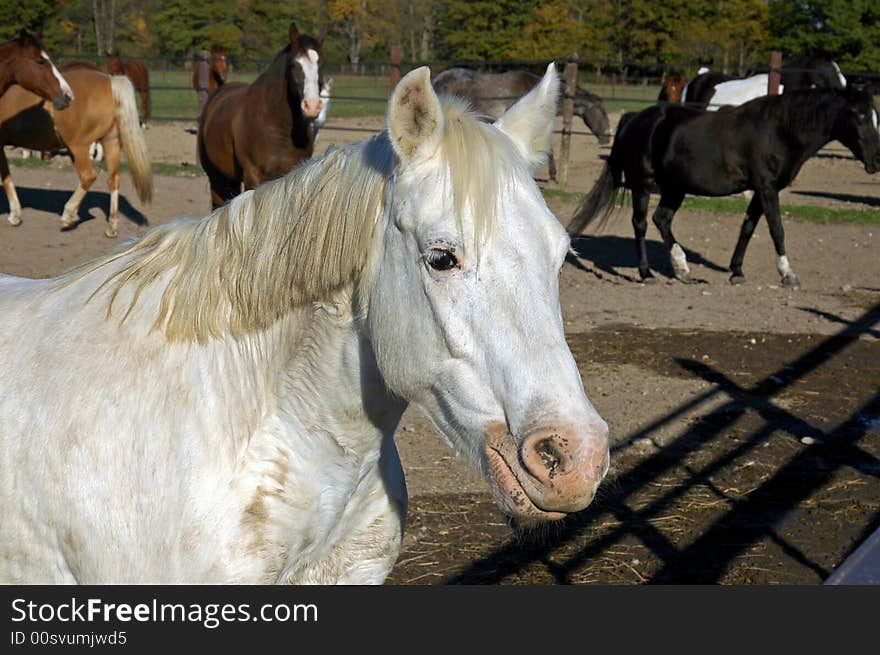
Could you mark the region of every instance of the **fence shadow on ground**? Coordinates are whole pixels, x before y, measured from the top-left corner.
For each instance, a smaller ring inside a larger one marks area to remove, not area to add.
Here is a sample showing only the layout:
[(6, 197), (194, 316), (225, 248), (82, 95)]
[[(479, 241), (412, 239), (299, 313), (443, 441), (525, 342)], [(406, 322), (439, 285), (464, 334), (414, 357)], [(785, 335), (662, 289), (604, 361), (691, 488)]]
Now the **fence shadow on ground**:
[[(566, 520), (558, 529), (532, 543), (516, 538), (445, 580), (446, 584), (496, 584), (534, 564), (543, 564), (559, 584), (569, 584), (574, 572), (609, 549), (626, 541), (638, 540), (663, 563), (645, 583), (717, 583), (733, 560), (761, 539), (769, 539), (786, 554), (825, 580), (831, 572), (778, 534), (777, 526), (805, 499), (824, 486), (841, 467), (855, 467), (861, 474), (880, 478), (876, 457), (859, 447), (859, 441), (880, 418), (880, 390), (828, 434), (773, 401), (777, 395), (829, 361), (862, 336), (873, 332), (880, 319), (880, 302), (852, 321), (837, 317), (844, 327), (777, 371), (746, 388), (739, 385), (732, 378), (700, 361), (676, 359), (680, 367), (713, 386), (617, 444), (617, 452), (637, 439), (648, 436), (711, 399), (727, 399), (695, 423), (687, 425), (680, 435), (616, 479), (606, 498), (597, 500), (589, 509)], [(678, 549), (654, 522), (697, 485), (708, 487), (721, 499), (724, 492), (714, 486), (711, 477), (742, 456), (752, 454), (777, 430), (810, 444), (802, 448), (750, 493), (737, 499), (695, 539)], [(697, 469), (689, 469), (687, 481), (670, 487), (652, 501), (633, 509), (625, 502), (643, 487), (656, 481), (667, 471), (682, 464), (688, 455), (720, 437), (748, 410), (759, 415), (761, 424), (731, 449)], [(614, 516), (620, 524), (581, 546), (562, 561), (551, 561), (555, 550), (582, 542), (587, 531), (608, 513)], [(868, 519), (855, 546), (880, 526), (880, 512)], [(826, 464), (820, 468), (812, 464), (820, 458)]]
[[(23, 220), (27, 221), (27, 209), (33, 209), (61, 216), (65, 205), (74, 191), (25, 187), (17, 186), (16, 188), (22, 207)], [(83, 223), (95, 219), (103, 219), (108, 215), (110, 204), (110, 193), (106, 191), (100, 191), (90, 190), (84, 197), (78, 211), (79, 222)], [(119, 214), (141, 227), (149, 224), (147, 217), (130, 203), (123, 193), (119, 194)], [(0, 214), (6, 214), (10, 211), (8, 201), (3, 194), (0, 198)], [(98, 210), (96, 214), (91, 211)]]

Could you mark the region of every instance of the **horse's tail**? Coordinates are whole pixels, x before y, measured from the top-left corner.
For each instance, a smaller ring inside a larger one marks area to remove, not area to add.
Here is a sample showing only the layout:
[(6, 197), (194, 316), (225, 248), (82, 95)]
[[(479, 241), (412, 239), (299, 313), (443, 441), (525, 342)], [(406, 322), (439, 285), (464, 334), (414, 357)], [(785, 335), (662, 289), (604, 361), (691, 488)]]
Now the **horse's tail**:
[(600, 176), (583, 202), (572, 217), (567, 227), (568, 233), (572, 236), (579, 234), (585, 228), (594, 222), (597, 217), (601, 216), (603, 225), (609, 217), (614, 207), (618, 192), (625, 193), (623, 175), (623, 168), (620, 162), (622, 156), (621, 149), (629, 146), (623, 144), (622, 136), (627, 125), (637, 114), (637, 112), (627, 112), (620, 117), (615, 134), (614, 144)]
[(127, 77), (113, 75), (111, 79), (112, 94), (116, 105), (116, 117), (122, 145), (126, 158), (138, 195), (142, 202), (149, 202), (152, 196), (152, 173), (149, 156), (142, 130), (140, 127), (134, 88), (131, 82)]
[(578, 235), (597, 218), (601, 215), (604, 223), (613, 208), (617, 189), (621, 186), (618, 181), (620, 177), (613, 168), (609, 160), (605, 165), (599, 178), (581, 205), (572, 217), (566, 229), (571, 236)]

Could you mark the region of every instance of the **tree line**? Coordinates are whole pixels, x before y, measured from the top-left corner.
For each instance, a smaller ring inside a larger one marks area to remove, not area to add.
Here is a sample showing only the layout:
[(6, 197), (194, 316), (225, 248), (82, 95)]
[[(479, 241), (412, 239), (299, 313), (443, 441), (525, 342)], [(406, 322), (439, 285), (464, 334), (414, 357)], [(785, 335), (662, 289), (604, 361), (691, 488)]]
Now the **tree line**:
[(625, 68), (635, 63), (685, 69), (706, 61), (716, 69), (741, 74), (755, 67), (766, 66), (770, 50), (782, 50), (786, 57), (814, 47), (829, 51), (846, 70), (880, 71), (880, 1), (871, 0), (482, 0), (6, 0), (0, 4), (0, 40), (11, 38), (23, 27), (40, 31), (49, 50), (67, 55), (99, 56), (114, 48), (125, 56), (188, 59), (201, 49), (222, 45), (233, 58), (267, 59), (285, 45), (288, 23), (295, 19), (301, 31), (316, 34), (325, 26), (330, 27), (324, 50), (328, 60), (353, 62), (387, 61), (390, 45), (400, 44), (407, 62), (545, 61), (579, 53), (582, 61)]

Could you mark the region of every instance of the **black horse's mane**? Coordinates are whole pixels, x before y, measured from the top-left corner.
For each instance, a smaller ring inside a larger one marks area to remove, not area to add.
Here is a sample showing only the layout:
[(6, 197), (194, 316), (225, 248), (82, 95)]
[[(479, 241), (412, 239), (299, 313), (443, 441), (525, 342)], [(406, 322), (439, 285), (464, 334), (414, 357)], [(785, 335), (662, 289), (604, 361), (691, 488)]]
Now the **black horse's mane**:
[(784, 125), (789, 125), (800, 131), (807, 131), (819, 129), (827, 125), (830, 115), (837, 112), (846, 101), (844, 91), (837, 89), (822, 89), (818, 88), (794, 90), (777, 96), (767, 96), (763, 97), (766, 116), (778, 119)]

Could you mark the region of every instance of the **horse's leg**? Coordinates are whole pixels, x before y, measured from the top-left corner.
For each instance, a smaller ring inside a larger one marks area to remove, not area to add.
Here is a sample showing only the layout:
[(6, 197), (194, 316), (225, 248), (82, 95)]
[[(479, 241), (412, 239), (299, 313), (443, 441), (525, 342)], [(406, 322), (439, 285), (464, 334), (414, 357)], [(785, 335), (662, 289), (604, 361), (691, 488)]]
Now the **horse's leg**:
[(224, 205), (230, 200), (241, 193), (241, 181), (230, 180), (220, 175), (209, 175), (209, 180), (211, 195), (212, 209), (216, 209)]
[(555, 161), (554, 153), (552, 147), (548, 154), (548, 171), (550, 180), (556, 182), (557, 180), (557, 171)]
[(69, 146), (70, 153), (75, 165), (79, 179), (79, 183), (75, 191), (65, 205), (61, 219), (61, 230), (67, 229), (78, 222), (78, 210), (83, 198), (97, 177), (97, 173), (89, 156), (89, 144), (85, 145)]
[(745, 219), (742, 225), (737, 244), (731, 260), (730, 266), (731, 274), (730, 280), (731, 284), (741, 284), (745, 282), (745, 277), (742, 270), (742, 266), (746, 250), (756, 226), (763, 212), (763, 206), (761, 202), (759, 194), (754, 194), (748, 206)]
[(784, 230), (782, 225), (777, 192), (772, 190), (756, 192), (761, 198), (771, 235), (777, 255), (777, 269), (782, 279), (781, 282), (784, 287), (800, 287), (799, 279), (791, 269), (786, 255), (784, 239)]
[(693, 281), (690, 277), (690, 272), (684, 251), (675, 239), (671, 229), (671, 224), (675, 213), (680, 206), (684, 198), (684, 193), (678, 190), (662, 192), (659, 204), (654, 213), (652, 219), (662, 236), (664, 243), (669, 250), (671, 261), (675, 276), (679, 280), (685, 283), (692, 283)]
[(638, 270), (643, 283), (653, 283), (655, 279), (650, 269), (646, 247), (647, 213), (649, 204), (650, 194), (646, 189), (632, 189), (632, 201), (633, 207), (632, 222), (634, 230), (636, 250), (636, 254), (638, 261)]
[(120, 158), (120, 145), (118, 134), (115, 129), (101, 141), (107, 165), (108, 179), (108, 187), (110, 191), (110, 208), (108, 216), (108, 224), (104, 232), (105, 237), (116, 238), (117, 233), (120, 178), (119, 170)]
[(21, 224), (21, 206), (11, 175), (7, 159), (2, 146), (0, 146), (0, 174), (7, 197), (10, 208), (8, 220), (11, 225), (16, 226)]

